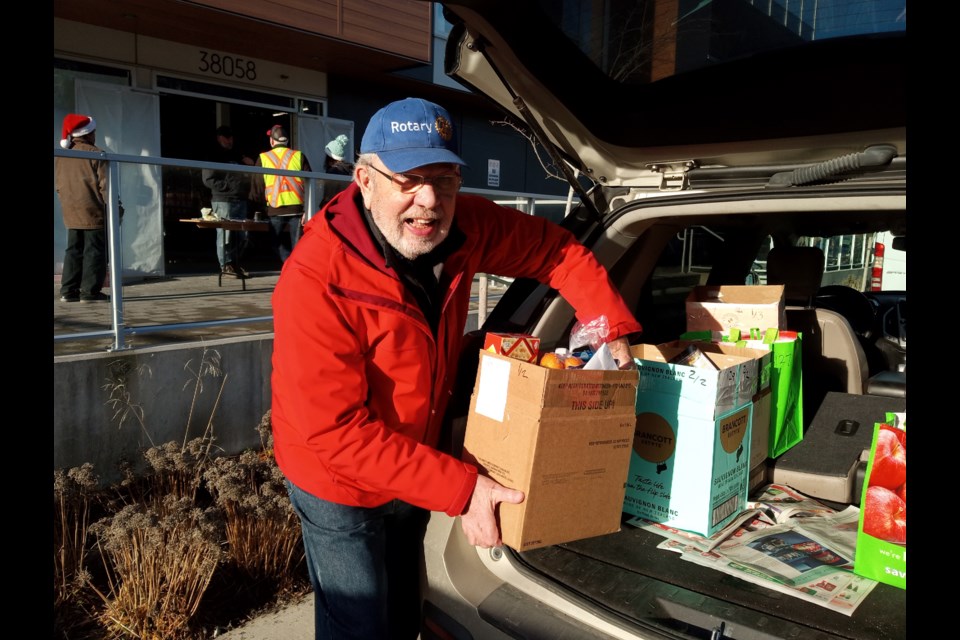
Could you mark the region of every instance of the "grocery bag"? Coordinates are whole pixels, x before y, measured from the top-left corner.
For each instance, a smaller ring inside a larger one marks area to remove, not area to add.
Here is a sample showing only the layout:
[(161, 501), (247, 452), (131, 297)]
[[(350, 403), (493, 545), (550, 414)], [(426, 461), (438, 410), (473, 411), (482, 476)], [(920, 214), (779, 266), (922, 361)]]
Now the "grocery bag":
[(768, 371), (770, 379), (771, 401), (768, 447), (767, 455), (772, 458), (777, 457), (801, 441), (803, 436), (802, 336), (800, 332), (769, 328), (765, 329), (751, 329), (749, 334), (743, 334), (734, 328), (726, 333), (713, 331), (699, 331), (687, 332), (681, 336), (681, 340), (708, 340), (756, 350), (768, 350), (772, 352), (771, 365), (760, 367), (760, 389), (766, 388)]
[(853, 573), (906, 590), (906, 412), (900, 413), (886, 413), (886, 422), (875, 424), (860, 504), (860, 514)]
[(802, 334), (790, 331), (779, 331), (777, 337), (769, 346), (772, 351), (771, 382), (772, 391), (771, 424), (768, 455), (772, 458), (777, 457), (801, 441), (803, 437), (803, 396), (802, 373)]

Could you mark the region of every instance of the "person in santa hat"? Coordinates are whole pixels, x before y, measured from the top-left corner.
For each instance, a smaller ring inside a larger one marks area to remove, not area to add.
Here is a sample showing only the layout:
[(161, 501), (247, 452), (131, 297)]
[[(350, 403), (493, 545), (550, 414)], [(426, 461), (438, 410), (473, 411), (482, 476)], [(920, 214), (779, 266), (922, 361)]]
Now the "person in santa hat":
[[(106, 241), (106, 225), (108, 162), (102, 159), (72, 158), (57, 156), (55, 160), (55, 186), (61, 205), (67, 238), (61, 278), (60, 302), (108, 302), (111, 298), (101, 291), (106, 275), (107, 264)], [(96, 121), (91, 115), (69, 114), (63, 119), (61, 147), (78, 151), (103, 152), (96, 145)]]

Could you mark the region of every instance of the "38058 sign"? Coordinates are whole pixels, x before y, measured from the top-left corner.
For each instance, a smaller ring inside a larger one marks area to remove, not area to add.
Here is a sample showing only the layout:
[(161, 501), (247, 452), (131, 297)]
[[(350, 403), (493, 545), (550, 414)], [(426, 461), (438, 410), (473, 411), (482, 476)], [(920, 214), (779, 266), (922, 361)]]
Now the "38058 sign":
[(257, 77), (256, 61), (199, 49), (200, 59), (198, 67), (199, 71), (226, 77), (254, 81)]

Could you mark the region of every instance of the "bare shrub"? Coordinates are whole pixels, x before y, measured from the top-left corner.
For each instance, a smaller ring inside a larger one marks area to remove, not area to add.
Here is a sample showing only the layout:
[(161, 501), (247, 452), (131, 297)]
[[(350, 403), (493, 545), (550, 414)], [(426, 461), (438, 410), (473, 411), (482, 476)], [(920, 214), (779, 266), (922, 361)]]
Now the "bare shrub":
[(105, 605), (99, 619), (109, 632), (119, 637), (159, 639), (189, 638), (189, 622), (195, 613), (221, 559), (222, 517), (216, 508), (200, 509), (189, 499), (168, 496), (164, 501), (162, 516), (144, 505), (128, 505), (114, 515), (90, 526), (104, 559), (108, 585), (104, 592), (92, 586)]
[[(110, 376), (103, 388), (111, 393), (106, 403), (114, 409), (113, 419), (122, 427), (126, 419), (135, 419), (152, 446), (143, 453), (148, 467), (137, 469), (127, 461), (120, 464), (124, 478), (121, 484), (123, 491), (117, 495), (123, 504), (150, 504), (158, 511), (162, 510), (167, 495), (195, 499), (197, 490), (201, 485), (203, 472), (208, 464), (215, 439), (213, 433), (213, 420), (223, 394), (227, 378), (220, 366), (220, 353), (204, 346), (198, 365), (190, 358), (183, 367), (190, 375), (183, 385), (183, 391), (191, 390), (191, 402), (186, 420), (182, 444), (171, 441), (157, 446), (150, 436), (144, 411), (131, 392), (131, 379), (136, 372), (137, 376), (153, 375), (145, 364), (135, 368), (129, 361), (119, 360), (110, 364)], [(189, 436), (199, 397), (204, 392), (204, 381), (206, 377), (221, 378), (214, 403), (207, 418), (202, 435), (191, 440)]]
[[(298, 581), (298, 570), (305, 560), (298, 517), (289, 500), (283, 476), (271, 455), (265, 455), (265, 451), (246, 451), (238, 457), (216, 459), (205, 474), (208, 489), (224, 515), (229, 558), (244, 572), (256, 581), (272, 581), (282, 590), (291, 589)], [(265, 439), (264, 423), (269, 434), (269, 411), (258, 427)]]
[[(54, 471), (54, 637), (75, 639), (128, 638), (164, 640), (210, 637), (270, 601), (278, 603), (308, 591), (299, 521), (290, 503), (283, 477), (275, 463), (269, 410), (257, 425), (263, 449), (229, 457), (214, 458), (213, 419), (222, 397), (226, 379), (219, 367), (219, 353), (205, 348), (197, 366), (192, 359), (184, 368), (191, 374), (183, 389), (192, 395), (182, 441), (156, 445), (150, 437), (145, 412), (135, 396), (136, 377), (150, 375), (150, 369), (121, 359), (112, 363), (105, 389), (109, 394), (106, 404), (113, 410), (112, 419), (120, 427), (133, 422), (145, 435), (151, 446), (143, 452), (146, 464), (120, 463), (121, 482), (99, 489), (99, 481), (89, 463), (75, 469)], [(222, 377), (200, 438), (188, 439), (207, 377)]]
[(182, 498), (196, 499), (197, 490), (201, 484), (203, 474), (211, 460), (210, 453), (213, 443), (213, 437), (194, 438), (183, 446), (171, 441), (159, 447), (148, 448), (144, 454), (151, 470), (147, 477), (150, 481), (152, 492), (160, 496), (172, 495)]
[(90, 580), (87, 564), (88, 546), (87, 540), (92, 514), (92, 507), (98, 500), (99, 480), (89, 462), (79, 467), (67, 470), (54, 470), (54, 634), (59, 635), (67, 628), (77, 629), (93, 622), (92, 608), (94, 601), (85, 587)]
[(79, 467), (67, 470), (54, 470), (54, 577), (55, 603), (69, 598), (76, 590), (78, 585), (77, 578), (85, 572), (86, 542), (92, 503), (100, 481), (93, 471), (93, 467), (89, 462)]

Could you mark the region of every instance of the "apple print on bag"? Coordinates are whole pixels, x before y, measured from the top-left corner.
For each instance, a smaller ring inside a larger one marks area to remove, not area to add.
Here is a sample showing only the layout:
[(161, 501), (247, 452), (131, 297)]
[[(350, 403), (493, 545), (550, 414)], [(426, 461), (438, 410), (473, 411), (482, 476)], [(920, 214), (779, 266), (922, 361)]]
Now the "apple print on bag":
[(906, 544), (906, 510), (905, 495), (906, 473), (905, 431), (887, 424), (880, 424), (878, 428), (865, 502), (862, 506), (864, 522), (863, 531), (878, 538), (900, 544)]
[(906, 589), (906, 413), (886, 413), (886, 421), (875, 425), (865, 483), (861, 499), (861, 508), (853, 573)]

